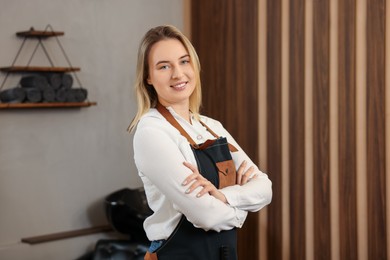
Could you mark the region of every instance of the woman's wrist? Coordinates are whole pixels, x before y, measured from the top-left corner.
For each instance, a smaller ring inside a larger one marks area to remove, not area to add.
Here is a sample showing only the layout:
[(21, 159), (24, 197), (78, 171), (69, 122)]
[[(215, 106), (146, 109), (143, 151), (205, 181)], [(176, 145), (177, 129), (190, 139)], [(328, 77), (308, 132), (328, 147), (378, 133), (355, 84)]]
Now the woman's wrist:
[(228, 204), (227, 200), (224, 194), (218, 190), (216, 190), (216, 191), (210, 194), (211, 195), (218, 199), (226, 204)]

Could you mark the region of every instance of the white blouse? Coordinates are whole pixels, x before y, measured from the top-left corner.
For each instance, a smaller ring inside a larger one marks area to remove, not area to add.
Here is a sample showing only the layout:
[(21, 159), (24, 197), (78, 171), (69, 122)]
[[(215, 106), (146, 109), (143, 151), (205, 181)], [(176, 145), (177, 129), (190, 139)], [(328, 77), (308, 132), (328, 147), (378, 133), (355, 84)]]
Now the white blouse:
[[(189, 194), (184, 193), (189, 186), (183, 186), (182, 182), (192, 171), (183, 165), (184, 160), (196, 166), (196, 160), (187, 139), (183, 136), (155, 109), (151, 109), (139, 121), (134, 137), (134, 158), (138, 173), (143, 182), (149, 206), (155, 212), (144, 221), (144, 228), (150, 241), (168, 238), (179, 222), (183, 213), (195, 227), (207, 230), (221, 231), (243, 226), (248, 211), (254, 212), (259, 210), (271, 202), (272, 194), (271, 182), (266, 174), (259, 170), (231, 136), (218, 121), (201, 115), (201, 120), (218, 135), (227, 138), (228, 142), (236, 147), (238, 151), (231, 154), (237, 169), (243, 161), (247, 160), (247, 167), (253, 166), (258, 177), (241, 186), (237, 185), (226, 187), (220, 190), (226, 197), (228, 205), (208, 194), (198, 198), (196, 194), (202, 189), (200, 187)], [(204, 142), (208, 139), (216, 139), (193, 116), (191, 124), (179, 116), (172, 108), (168, 107), (169, 111), (195, 142), (199, 144)]]

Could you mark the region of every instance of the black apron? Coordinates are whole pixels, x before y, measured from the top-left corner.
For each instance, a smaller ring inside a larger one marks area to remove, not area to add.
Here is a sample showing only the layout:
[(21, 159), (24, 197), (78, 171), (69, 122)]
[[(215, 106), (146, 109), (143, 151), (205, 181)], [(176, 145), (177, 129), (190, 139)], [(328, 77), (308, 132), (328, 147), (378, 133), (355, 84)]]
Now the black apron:
[[(197, 228), (191, 223), (183, 215), (178, 225), (170, 236), (155, 253), (159, 260), (237, 260), (237, 233), (236, 229), (218, 232), (214, 231), (206, 231), (200, 228)], [(189, 140), (191, 147), (196, 159), (199, 172), (214, 185), (219, 188), (235, 184), (236, 174), (234, 164), (229, 150), (237, 151), (234, 147), (229, 145), (226, 138), (218, 138), (214, 140), (209, 140), (201, 145), (196, 145), (195, 143), (173, 117), (167, 109), (159, 104), (157, 108), (161, 114)], [(202, 123), (214, 136), (218, 136), (213, 132), (206, 125)]]

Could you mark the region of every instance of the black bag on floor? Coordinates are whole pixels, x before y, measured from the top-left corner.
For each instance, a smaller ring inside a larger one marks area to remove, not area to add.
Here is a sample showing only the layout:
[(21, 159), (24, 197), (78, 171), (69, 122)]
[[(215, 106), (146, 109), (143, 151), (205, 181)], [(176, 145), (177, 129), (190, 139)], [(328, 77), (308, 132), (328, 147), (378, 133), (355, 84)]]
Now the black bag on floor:
[(96, 245), (93, 257), (93, 260), (142, 260), (148, 248), (137, 243), (135, 243), (125, 240), (99, 240)]

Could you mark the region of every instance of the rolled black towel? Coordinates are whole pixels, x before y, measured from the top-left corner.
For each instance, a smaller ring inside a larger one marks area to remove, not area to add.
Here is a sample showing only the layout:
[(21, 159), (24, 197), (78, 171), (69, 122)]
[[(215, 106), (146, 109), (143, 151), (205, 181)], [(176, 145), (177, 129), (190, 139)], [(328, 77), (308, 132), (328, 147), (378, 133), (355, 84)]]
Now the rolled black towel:
[(88, 95), (87, 89), (81, 88), (76, 88), (78, 89), (73, 89), (74, 93), (75, 91), (75, 96), (76, 102), (83, 102), (87, 99), (87, 95)]
[(42, 96), (43, 102), (55, 102), (56, 98), (56, 93), (54, 89), (49, 88), (41, 91), (42, 92)]
[(66, 94), (66, 102), (77, 102), (75, 96), (75, 94), (74, 89), (67, 89)]
[(25, 89), (18, 87), (14, 87), (16, 88), (7, 89), (0, 92), (0, 98), (1, 102), (8, 103), (19, 103), (23, 102), (26, 97), (26, 94)]
[(63, 74), (62, 77), (62, 82), (61, 87), (63, 88), (70, 89), (72, 87), (73, 83), (73, 77), (69, 74)]
[(54, 89), (59, 89), (62, 84), (62, 74), (60, 73), (45, 73), (41, 75), (44, 76), (47, 80), (48, 84)]
[(76, 89), (68, 89), (66, 92), (66, 102), (82, 102), (86, 100), (88, 94), (86, 89), (82, 88), (78, 88)]
[(55, 91), (55, 100), (58, 102), (66, 102), (67, 94), (67, 92), (68, 90), (64, 88), (60, 88)]
[(33, 75), (29, 76), (26, 76), (22, 77), (20, 81), (20, 85), (24, 88), (35, 88), (41, 90), (42, 90), (46, 89), (50, 87), (46, 78), (46, 77), (39, 75)]
[(27, 88), (25, 89), (26, 93), (26, 101), (33, 103), (37, 103), (41, 101), (42, 99), (42, 94), (41, 90), (40, 90), (36, 88)]

